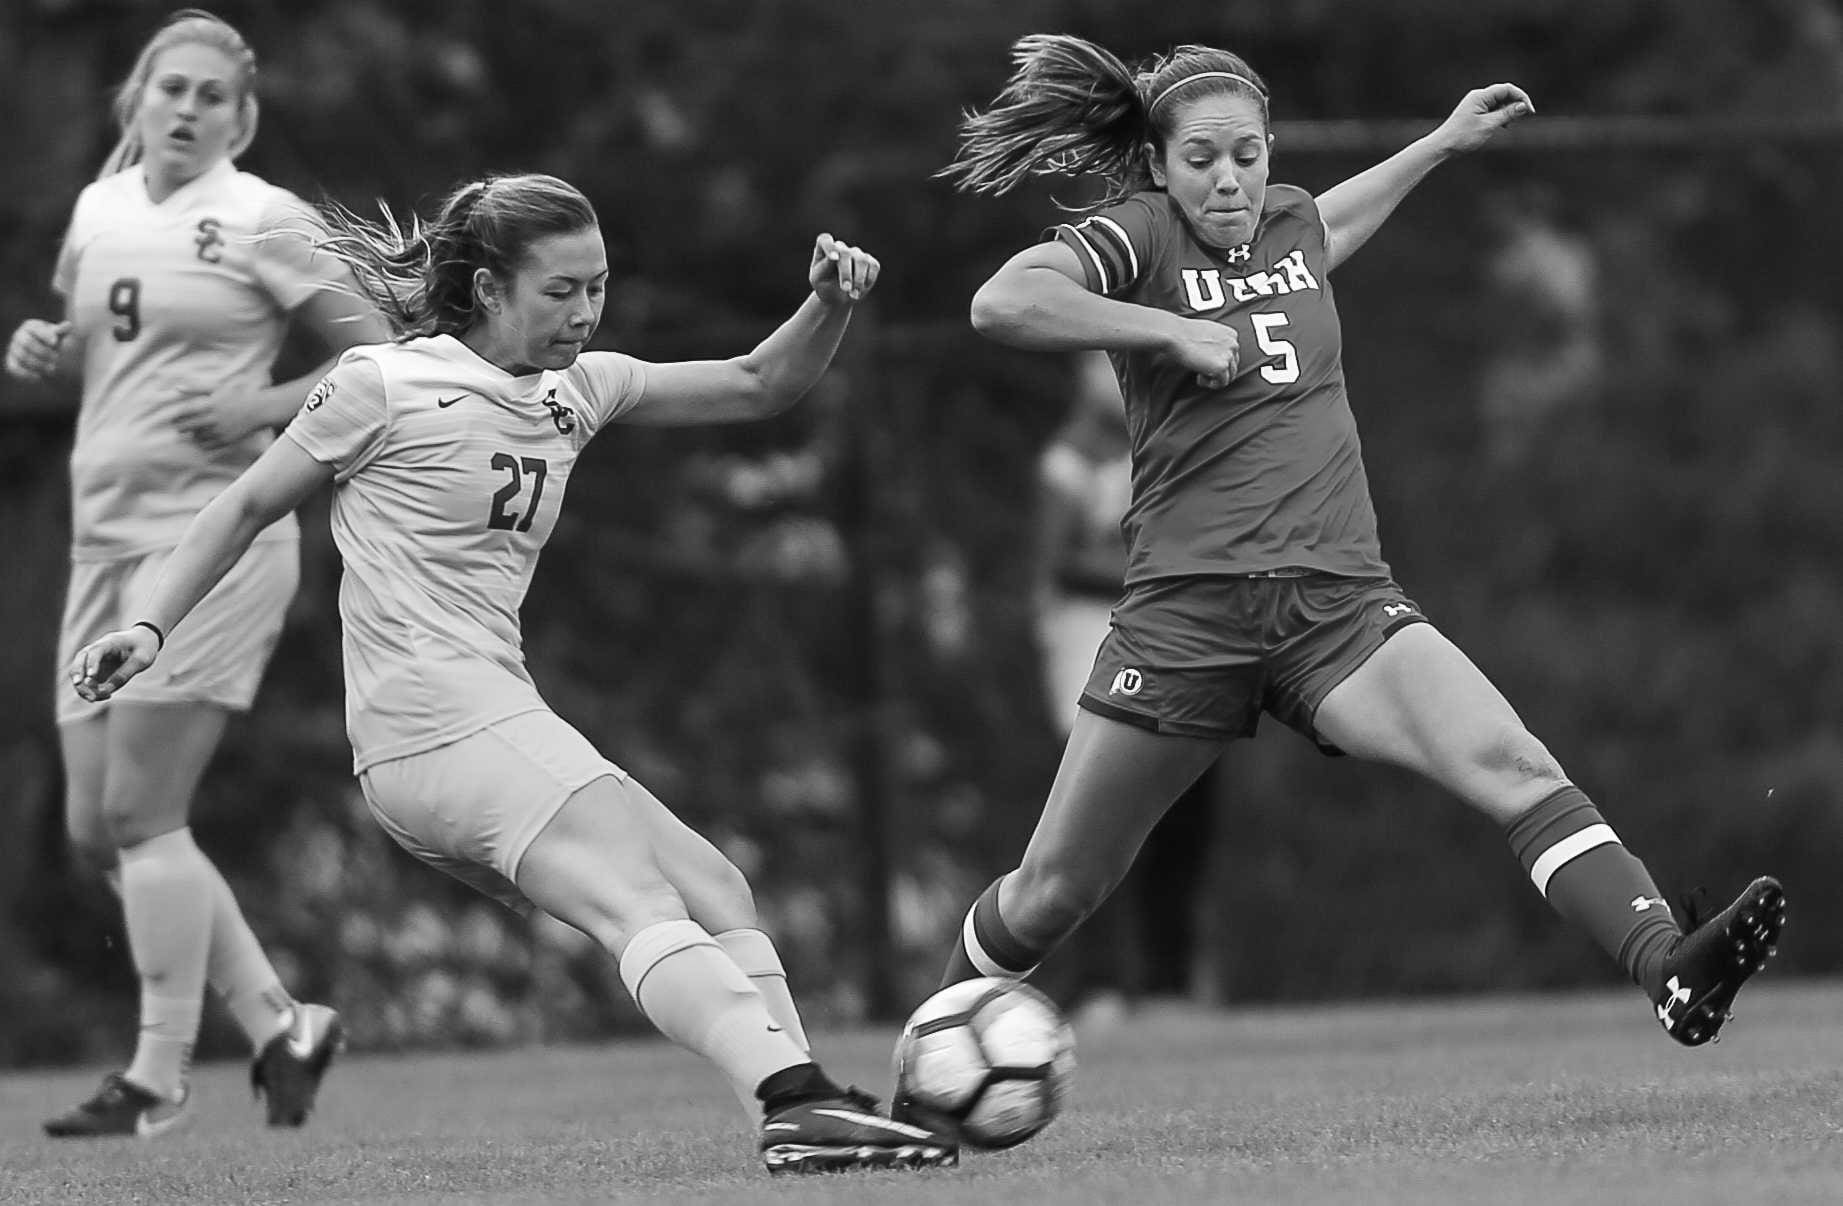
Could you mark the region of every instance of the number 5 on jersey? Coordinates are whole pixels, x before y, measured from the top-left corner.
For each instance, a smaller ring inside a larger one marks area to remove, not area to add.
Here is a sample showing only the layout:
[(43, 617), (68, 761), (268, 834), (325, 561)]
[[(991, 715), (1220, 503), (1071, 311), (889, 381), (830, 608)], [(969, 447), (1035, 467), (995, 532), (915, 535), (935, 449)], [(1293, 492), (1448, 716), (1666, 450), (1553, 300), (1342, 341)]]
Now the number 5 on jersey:
[(1301, 372), (1295, 346), (1289, 341), (1275, 337), (1275, 332), (1289, 324), (1289, 317), (1283, 313), (1254, 313), (1249, 316), (1260, 348), (1270, 356), (1278, 357), (1278, 363), (1264, 364), (1259, 368), (1263, 378), (1272, 384), (1289, 384), (1298, 380)]
[[(516, 457), (504, 451), (493, 454), (490, 464), (494, 470), (509, 473), (509, 481), (493, 494), (488, 529), (529, 532), (536, 517), (543, 493), (548, 467), (547, 460), (532, 456)], [(529, 501), (520, 500), (528, 477), (531, 484)], [(519, 503), (523, 511), (513, 509), (513, 503)]]

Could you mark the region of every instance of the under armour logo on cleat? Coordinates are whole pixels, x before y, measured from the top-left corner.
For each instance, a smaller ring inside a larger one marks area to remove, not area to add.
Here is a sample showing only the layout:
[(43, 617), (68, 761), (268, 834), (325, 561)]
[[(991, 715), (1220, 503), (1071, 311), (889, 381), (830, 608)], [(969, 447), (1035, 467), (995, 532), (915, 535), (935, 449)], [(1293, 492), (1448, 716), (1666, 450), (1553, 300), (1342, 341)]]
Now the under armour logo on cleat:
[(1642, 913), (1654, 906), (1667, 908), (1667, 902), (1661, 898), (1646, 897), (1641, 895), (1634, 898), (1630, 903), (1631, 910), (1637, 913)]
[(1679, 977), (1671, 976), (1665, 986), (1670, 995), (1656, 1006), (1656, 1012), (1659, 1020), (1668, 1031), (1674, 1029), (1675, 1023), (1673, 1016), (1678, 1006), (1686, 1006), (1691, 999), (1692, 993), (1690, 988), (1681, 984)]

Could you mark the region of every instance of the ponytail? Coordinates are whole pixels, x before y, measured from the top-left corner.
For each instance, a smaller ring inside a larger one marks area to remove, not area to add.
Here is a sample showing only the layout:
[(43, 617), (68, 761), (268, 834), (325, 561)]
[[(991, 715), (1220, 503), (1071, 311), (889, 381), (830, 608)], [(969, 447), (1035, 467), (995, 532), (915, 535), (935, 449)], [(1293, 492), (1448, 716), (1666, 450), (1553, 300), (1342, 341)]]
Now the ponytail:
[(1013, 74), (985, 112), (968, 111), (960, 127), (960, 149), (954, 161), (938, 173), (962, 191), (995, 195), (1007, 193), (1033, 175), (1098, 175), (1110, 182), (1109, 200), (1150, 183), (1142, 149), (1151, 134), (1140, 89), (1132, 70), (1109, 50), (1070, 35), (1032, 34), (1019, 39), (1012, 48)]
[(1019, 39), (1012, 48), (1013, 73), (985, 112), (968, 111), (961, 125), (959, 151), (954, 161), (937, 173), (963, 191), (997, 195), (1010, 191), (1032, 175), (1100, 176), (1106, 183), (1105, 193), (1088, 208), (1101, 208), (1138, 191), (1155, 188), (1146, 148), (1163, 148), (1183, 100), (1218, 93), (1249, 96), (1259, 105), (1263, 123), (1268, 119), (1268, 90), (1262, 78), (1239, 56), (1213, 47), (1183, 44), (1136, 71), (1105, 49), (1074, 36), (1037, 34)]

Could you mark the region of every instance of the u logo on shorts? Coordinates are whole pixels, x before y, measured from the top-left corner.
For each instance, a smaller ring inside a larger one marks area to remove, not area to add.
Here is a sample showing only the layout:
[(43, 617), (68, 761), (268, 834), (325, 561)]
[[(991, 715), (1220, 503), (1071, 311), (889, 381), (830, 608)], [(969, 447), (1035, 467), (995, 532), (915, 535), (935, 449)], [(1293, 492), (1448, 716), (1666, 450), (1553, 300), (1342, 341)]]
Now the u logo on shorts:
[(1119, 671), (1114, 677), (1109, 694), (1122, 694), (1128, 696), (1137, 696), (1143, 685), (1143, 677), (1137, 669), (1128, 668)]

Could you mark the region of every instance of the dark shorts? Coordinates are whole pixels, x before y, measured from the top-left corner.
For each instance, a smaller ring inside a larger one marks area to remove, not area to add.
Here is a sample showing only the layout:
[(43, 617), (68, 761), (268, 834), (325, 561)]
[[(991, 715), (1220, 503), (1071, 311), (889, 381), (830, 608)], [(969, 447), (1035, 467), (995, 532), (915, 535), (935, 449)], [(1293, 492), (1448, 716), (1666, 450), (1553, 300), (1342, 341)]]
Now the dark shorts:
[(1094, 713), (1159, 732), (1204, 737), (1252, 737), (1265, 711), (1313, 740), (1329, 753), (1340, 752), (1317, 737), (1312, 720), (1325, 697), (1399, 629), (1427, 619), (1392, 579), (1309, 574), (1295, 577), (1199, 576), (1157, 580), (1132, 587), (1114, 611), (1112, 628), (1101, 647), (1079, 705)]

